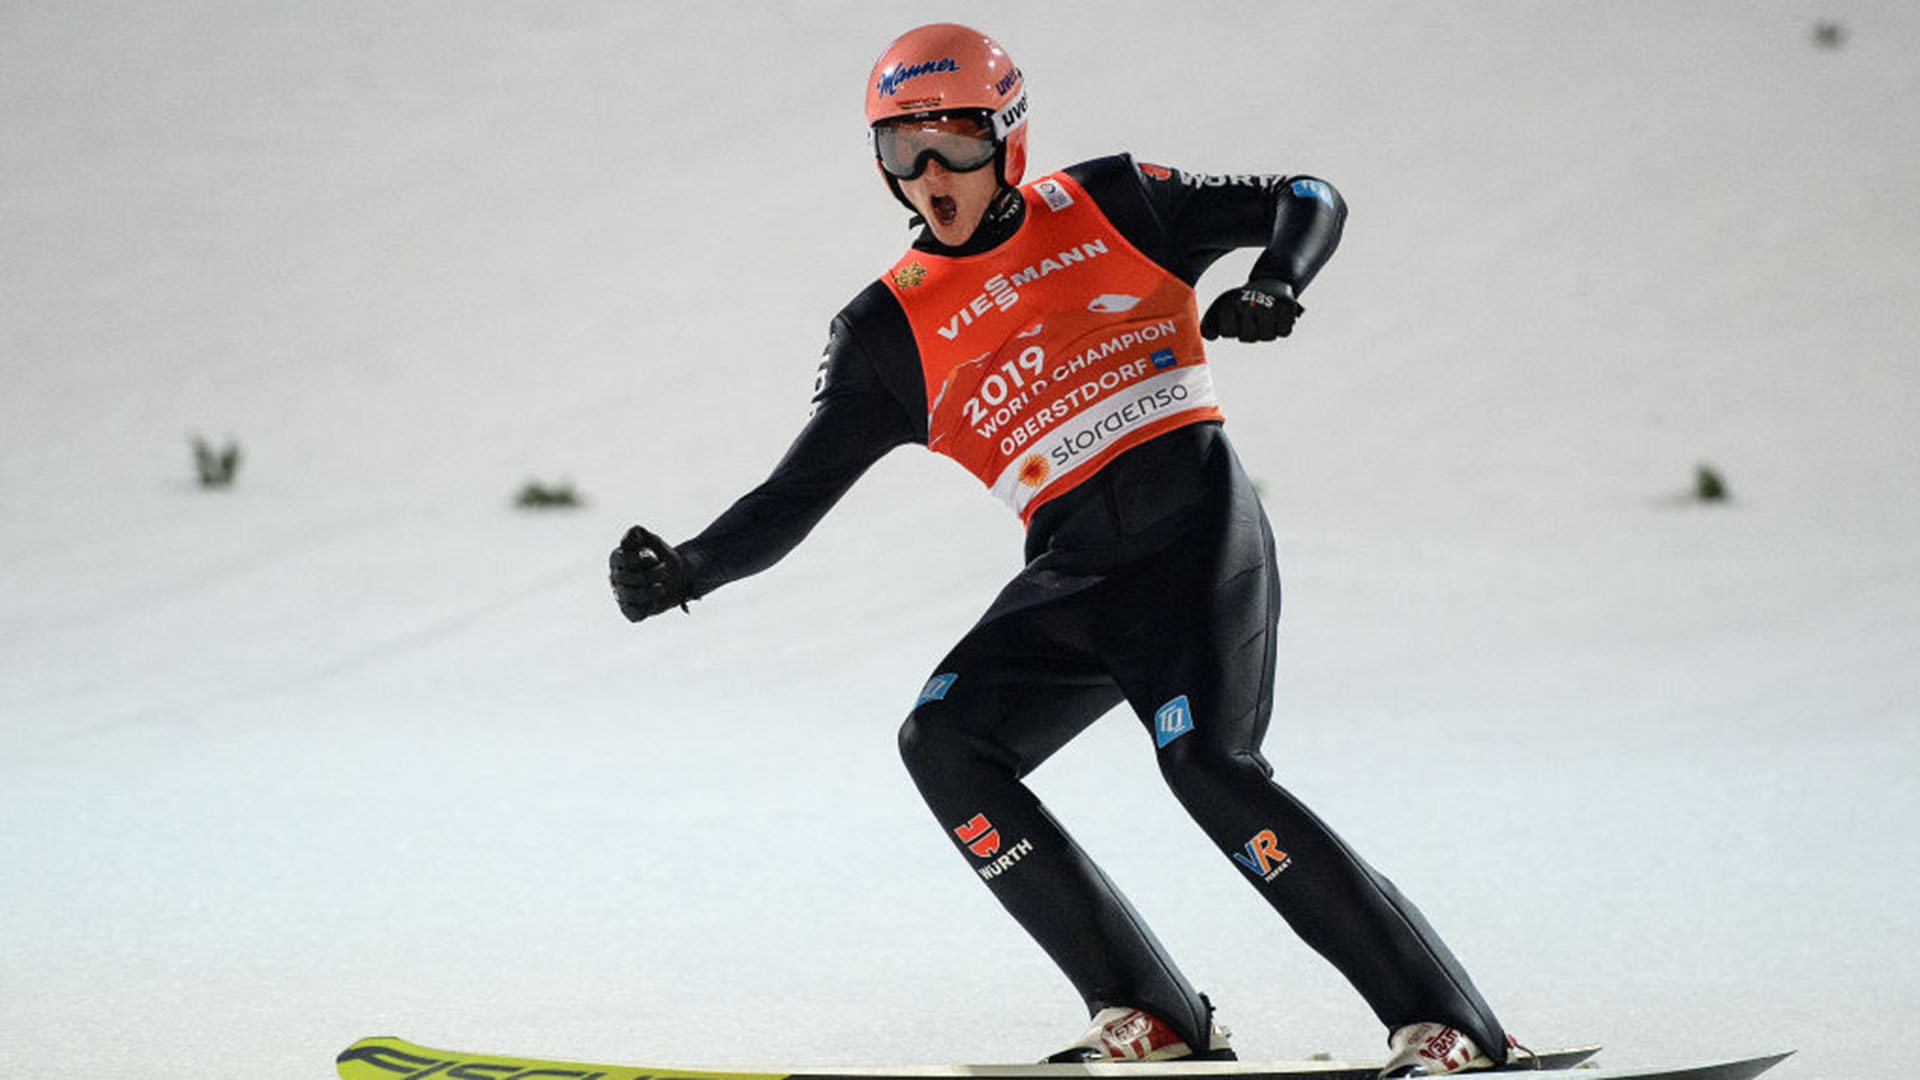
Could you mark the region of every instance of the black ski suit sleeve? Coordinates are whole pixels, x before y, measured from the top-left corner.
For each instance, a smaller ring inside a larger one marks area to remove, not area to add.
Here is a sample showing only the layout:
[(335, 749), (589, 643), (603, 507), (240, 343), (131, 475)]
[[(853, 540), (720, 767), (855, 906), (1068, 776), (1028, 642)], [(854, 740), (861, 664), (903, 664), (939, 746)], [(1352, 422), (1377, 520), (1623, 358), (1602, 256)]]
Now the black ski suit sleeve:
[(1087, 190), (1129, 241), (1190, 286), (1218, 259), (1235, 249), (1261, 249), (1247, 278), (1287, 280), (1296, 295), (1304, 291), (1336, 249), (1343, 231), (1347, 210), (1343, 197), (1330, 183), (1307, 175), (1207, 175), (1136, 162), (1126, 154), (1091, 160), (1066, 170)]
[[(690, 596), (698, 598), (725, 584), (767, 569), (795, 548), (868, 468), (896, 446), (925, 439), (924, 388), (903, 377), (898, 362), (882, 370), (859, 330), (878, 337), (883, 359), (898, 359), (898, 344), (892, 339), (905, 329), (905, 318), (883, 286), (876, 283), (833, 319), (808, 421), (767, 478), (738, 500), (698, 535), (676, 547), (689, 563)], [(860, 319), (859, 311), (878, 308), (877, 318)], [(917, 394), (920, 405), (903, 400)], [(896, 315), (898, 328), (887, 319)]]

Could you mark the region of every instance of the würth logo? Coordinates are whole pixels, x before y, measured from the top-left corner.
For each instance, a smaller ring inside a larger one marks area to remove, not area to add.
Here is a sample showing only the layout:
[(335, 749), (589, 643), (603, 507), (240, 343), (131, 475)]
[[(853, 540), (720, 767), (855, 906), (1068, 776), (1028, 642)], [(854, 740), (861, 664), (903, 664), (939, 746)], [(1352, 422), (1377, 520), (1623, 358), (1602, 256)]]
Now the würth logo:
[(984, 814), (980, 813), (952, 830), (973, 855), (988, 862), (984, 865), (976, 867), (976, 872), (985, 880), (989, 881), (1013, 868), (1023, 857), (1035, 849), (1030, 839), (1022, 838), (1002, 851), (1001, 835)]
[(1000, 834), (991, 824), (984, 814), (976, 814), (973, 818), (953, 830), (956, 836), (964, 843), (973, 854), (981, 858), (992, 858), (1000, 849)]

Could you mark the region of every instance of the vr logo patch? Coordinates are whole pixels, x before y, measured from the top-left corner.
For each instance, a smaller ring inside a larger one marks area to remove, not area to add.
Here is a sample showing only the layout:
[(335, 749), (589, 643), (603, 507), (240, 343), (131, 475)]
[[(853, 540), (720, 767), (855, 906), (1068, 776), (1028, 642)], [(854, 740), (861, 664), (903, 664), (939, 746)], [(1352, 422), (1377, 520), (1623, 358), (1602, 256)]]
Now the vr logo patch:
[(1156, 712), (1154, 726), (1157, 748), (1164, 748), (1176, 739), (1195, 729), (1187, 695), (1181, 695), (1166, 703)]
[(1232, 857), (1246, 870), (1265, 881), (1271, 881), (1290, 866), (1290, 855), (1280, 848), (1277, 836), (1272, 829), (1263, 829), (1248, 841), (1240, 852), (1232, 852)]

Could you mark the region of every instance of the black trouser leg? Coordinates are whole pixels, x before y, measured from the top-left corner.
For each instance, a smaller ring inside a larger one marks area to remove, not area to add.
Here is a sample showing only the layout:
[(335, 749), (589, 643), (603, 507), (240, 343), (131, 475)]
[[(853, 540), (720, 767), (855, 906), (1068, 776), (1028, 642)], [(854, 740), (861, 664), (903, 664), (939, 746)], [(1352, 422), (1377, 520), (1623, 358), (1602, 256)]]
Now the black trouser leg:
[(1149, 568), (1129, 568), (1098, 595), (1108, 610), (1093, 624), (1110, 629), (1101, 651), (1110, 657), (1133, 707), (1156, 741), (1162, 775), (1192, 817), (1299, 936), (1345, 975), (1390, 1030), (1419, 1021), (1441, 1021), (1466, 1032), (1495, 1061), (1505, 1060), (1506, 1034), (1470, 979), (1416, 907), (1292, 795), (1271, 781), (1271, 768), (1258, 751), (1271, 716), (1279, 585), (1266, 524), (1255, 506), (1251, 515), (1228, 516), (1243, 526), (1218, 536), (1198, 529)]
[(1112, 1005), (1140, 1007), (1164, 1020), (1192, 1046), (1207, 1046), (1207, 1006), (1121, 892), (1059, 825), (1020, 778), (1121, 699), (1111, 680), (1082, 661), (1052, 651), (1047, 614), (1029, 610), (980, 626), (949, 655), (932, 687), (952, 676), (938, 699), (921, 701), (900, 730), (903, 760), (939, 823), (1006, 910), (1029, 932), (1073, 984), (1092, 1013)]
[(1420, 1021), (1440, 1021), (1465, 1032), (1495, 1061), (1504, 1061), (1507, 1037), (1464, 969), (1417, 908), (1293, 796), (1266, 778), (1264, 762), (1252, 755), (1209, 759), (1204, 752), (1163, 757), (1163, 769), (1182, 803), (1243, 875), (1308, 945), (1334, 965), (1358, 991), (1389, 1030)]

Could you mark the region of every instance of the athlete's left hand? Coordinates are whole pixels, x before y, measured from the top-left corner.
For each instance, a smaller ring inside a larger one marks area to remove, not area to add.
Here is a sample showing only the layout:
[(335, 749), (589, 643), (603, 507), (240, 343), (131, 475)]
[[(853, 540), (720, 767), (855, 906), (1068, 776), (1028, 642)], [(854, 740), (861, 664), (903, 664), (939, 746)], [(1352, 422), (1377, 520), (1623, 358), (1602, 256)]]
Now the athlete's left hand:
[(1305, 310), (1294, 297), (1291, 283), (1276, 279), (1256, 279), (1239, 288), (1224, 293), (1211, 304), (1201, 320), (1201, 333), (1208, 341), (1224, 336), (1244, 342), (1263, 342), (1290, 335), (1296, 319)]

